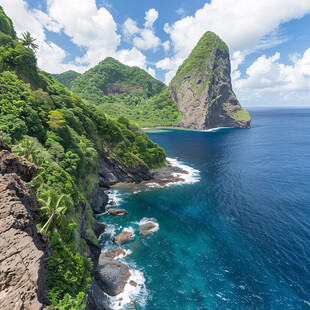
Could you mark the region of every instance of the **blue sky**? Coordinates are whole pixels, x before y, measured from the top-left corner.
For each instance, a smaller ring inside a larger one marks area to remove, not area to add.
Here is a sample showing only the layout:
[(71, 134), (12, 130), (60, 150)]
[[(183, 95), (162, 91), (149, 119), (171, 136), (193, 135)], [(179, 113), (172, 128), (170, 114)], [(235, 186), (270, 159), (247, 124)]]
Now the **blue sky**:
[(1, 5), (13, 21), (17, 32), (29, 31), (40, 46), (37, 56), (39, 67), (51, 73), (59, 73), (70, 69), (82, 72), (97, 64), (107, 56), (111, 56), (128, 65), (136, 65), (146, 70), (152, 75), (168, 84), (179, 66), (189, 54), (204, 32), (211, 30), (218, 34), (229, 46), (232, 65), (232, 76), (233, 86), (241, 104), (247, 107), (284, 106), (310, 106), (310, 0), (214, 0), (210, 1), (196, 0), (187, 1), (177, 0), (52, 0), (0, 0)]

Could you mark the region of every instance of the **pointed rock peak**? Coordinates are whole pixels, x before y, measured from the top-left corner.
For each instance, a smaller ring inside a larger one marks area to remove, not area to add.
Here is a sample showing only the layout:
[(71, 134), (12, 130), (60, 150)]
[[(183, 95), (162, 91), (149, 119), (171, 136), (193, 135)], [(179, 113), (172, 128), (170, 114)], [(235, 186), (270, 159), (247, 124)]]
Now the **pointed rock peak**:
[(179, 111), (183, 114), (184, 119), (180, 124), (181, 127), (191, 128), (201, 130), (219, 127), (249, 127), (251, 118), (249, 114), (240, 105), (232, 89), (231, 80), (231, 68), (229, 56), (229, 49), (223, 40), (213, 32), (207, 31), (201, 38), (188, 57), (179, 68), (175, 76), (170, 83), (170, 88), (173, 99), (178, 106)]

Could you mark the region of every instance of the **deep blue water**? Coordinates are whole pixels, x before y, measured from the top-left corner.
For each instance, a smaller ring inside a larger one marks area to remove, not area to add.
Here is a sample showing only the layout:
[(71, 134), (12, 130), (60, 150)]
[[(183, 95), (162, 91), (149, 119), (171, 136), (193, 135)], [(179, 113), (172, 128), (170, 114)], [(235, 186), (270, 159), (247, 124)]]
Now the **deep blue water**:
[[(199, 309), (310, 309), (310, 110), (293, 109), (289, 110), (251, 110), (252, 124), (251, 129), (225, 129), (215, 132), (197, 132), (173, 130), (161, 133), (148, 133), (149, 137), (165, 149), (168, 157), (176, 158), (200, 171), (200, 183), (178, 185), (141, 192), (137, 196), (124, 191), (119, 194), (125, 200), (120, 204), (130, 212), (121, 218), (102, 217), (107, 222), (135, 229), (136, 238), (125, 246), (134, 252), (125, 259), (143, 272), (148, 295), (146, 306), (136, 305), (136, 309), (158, 310)], [(155, 233), (142, 238), (138, 232), (136, 224), (142, 217), (155, 217), (161, 228)]]

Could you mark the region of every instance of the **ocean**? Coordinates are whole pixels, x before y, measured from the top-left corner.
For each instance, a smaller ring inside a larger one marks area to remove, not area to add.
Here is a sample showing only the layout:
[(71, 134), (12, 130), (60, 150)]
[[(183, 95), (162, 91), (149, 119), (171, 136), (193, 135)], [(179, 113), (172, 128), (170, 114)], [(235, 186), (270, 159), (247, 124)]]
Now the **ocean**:
[[(310, 109), (259, 109), (250, 110), (252, 121), (250, 129), (221, 129), (205, 132), (186, 131), (171, 129), (147, 133), (150, 138), (164, 148), (174, 164), (183, 165), (191, 172), (186, 177), (187, 182), (174, 184), (162, 188), (134, 187), (140, 192), (134, 195), (132, 187), (116, 187), (111, 194), (119, 207), (127, 209), (128, 214), (121, 217), (101, 216), (101, 220), (109, 224), (106, 233), (100, 238), (105, 250), (113, 248), (112, 237), (124, 229), (134, 232), (134, 238), (124, 246), (128, 254), (123, 259), (132, 269), (132, 277), (138, 284), (137, 288), (127, 286), (121, 300), (115, 299), (114, 309), (180, 310), (219, 309), (310, 309)], [(152, 218), (158, 222), (160, 229), (146, 236), (140, 236), (138, 225), (143, 218)], [(132, 299), (136, 300), (129, 305), (122, 306)]]

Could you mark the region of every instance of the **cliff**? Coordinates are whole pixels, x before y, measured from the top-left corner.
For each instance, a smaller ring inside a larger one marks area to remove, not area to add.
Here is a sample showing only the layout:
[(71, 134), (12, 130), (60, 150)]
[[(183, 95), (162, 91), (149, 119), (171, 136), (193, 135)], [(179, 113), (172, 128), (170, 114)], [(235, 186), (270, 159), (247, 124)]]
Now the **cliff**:
[(10, 148), (0, 139), (0, 251), (0, 308), (4, 310), (18, 309), (31, 309), (35, 310), (42, 309), (45, 296), (44, 250), (45, 244), (37, 233), (36, 224), (39, 214), (39, 204), (33, 191), (26, 186), (24, 181), (29, 181), (33, 178), (37, 171), (36, 166), (24, 159), (10, 153)]
[(236, 127), (245, 128), (250, 126), (251, 119), (249, 113), (242, 108), (235, 95), (232, 89), (231, 78), (231, 70), (228, 46), (215, 34), (211, 32), (207, 32), (200, 40), (189, 56), (179, 68), (169, 87), (174, 101), (185, 118), (179, 124), (180, 127), (191, 128), (199, 130), (205, 130), (218, 127)]

